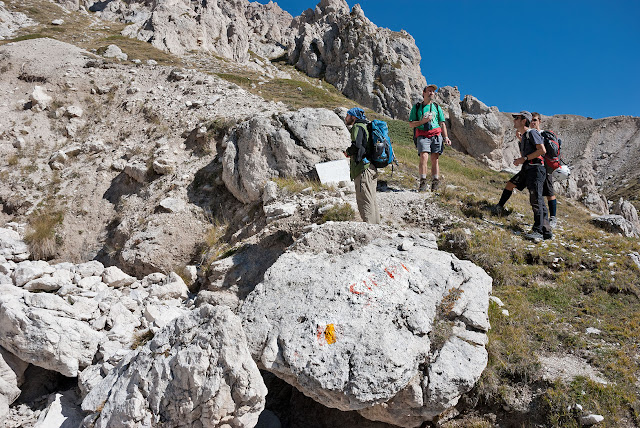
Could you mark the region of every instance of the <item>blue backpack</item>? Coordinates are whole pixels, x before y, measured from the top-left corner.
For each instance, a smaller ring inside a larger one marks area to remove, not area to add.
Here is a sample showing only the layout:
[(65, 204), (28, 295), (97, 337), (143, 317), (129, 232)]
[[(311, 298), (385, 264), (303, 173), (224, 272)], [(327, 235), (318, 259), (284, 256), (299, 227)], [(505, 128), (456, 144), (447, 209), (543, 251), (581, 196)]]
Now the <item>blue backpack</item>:
[(388, 124), (384, 121), (378, 120), (374, 120), (368, 123), (369, 142), (366, 157), (376, 168), (383, 168), (395, 161), (395, 158), (390, 138), (388, 132)]

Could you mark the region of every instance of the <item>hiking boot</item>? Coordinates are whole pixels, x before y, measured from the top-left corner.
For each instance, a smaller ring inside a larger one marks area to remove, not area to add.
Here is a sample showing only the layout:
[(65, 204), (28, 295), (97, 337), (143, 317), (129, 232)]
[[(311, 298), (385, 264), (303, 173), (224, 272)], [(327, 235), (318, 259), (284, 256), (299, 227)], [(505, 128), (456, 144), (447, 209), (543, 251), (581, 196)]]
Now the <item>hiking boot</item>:
[(542, 233), (538, 232), (532, 230), (528, 233), (522, 236), (525, 238), (525, 239), (533, 241), (538, 242), (544, 239), (544, 237)]
[(439, 188), (440, 184), (440, 180), (438, 179), (433, 179), (431, 183), (431, 189), (432, 191), (436, 191)]
[(551, 216), (550, 219), (550, 224), (551, 228), (556, 228), (557, 226), (557, 220), (556, 216)]
[(427, 179), (425, 178), (421, 178), (419, 187), (418, 191), (421, 192), (426, 192), (428, 189)]
[(502, 217), (504, 213), (504, 207), (501, 205), (497, 204), (491, 207), (491, 213), (499, 217)]
[(553, 233), (549, 232), (550, 233), (544, 233), (543, 235), (543, 239), (545, 240), (552, 239), (553, 237)]

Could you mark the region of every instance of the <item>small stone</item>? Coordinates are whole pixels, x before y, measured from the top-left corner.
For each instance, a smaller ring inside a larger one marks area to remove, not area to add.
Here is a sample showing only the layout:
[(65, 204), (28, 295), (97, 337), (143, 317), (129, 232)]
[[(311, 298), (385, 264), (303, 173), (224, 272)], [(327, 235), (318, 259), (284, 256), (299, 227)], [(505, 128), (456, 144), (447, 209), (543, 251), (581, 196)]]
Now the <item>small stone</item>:
[(597, 424), (603, 421), (604, 417), (600, 415), (594, 414), (590, 414), (580, 418), (580, 423), (581, 421), (582, 426), (589, 426)]
[(411, 248), (412, 248), (414, 244), (413, 241), (406, 239), (404, 240), (403, 240), (399, 248), (402, 251), (407, 251)]
[(60, 19), (56, 19), (52, 21), (51, 24), (56, 26), (63, 25), (64, 21), (65, 20)]
[(497, 304), (499, 307), (503, 307), (504, 305), (504, 303), (498, 297), (494, 296), (490, 296), (489, 300)]

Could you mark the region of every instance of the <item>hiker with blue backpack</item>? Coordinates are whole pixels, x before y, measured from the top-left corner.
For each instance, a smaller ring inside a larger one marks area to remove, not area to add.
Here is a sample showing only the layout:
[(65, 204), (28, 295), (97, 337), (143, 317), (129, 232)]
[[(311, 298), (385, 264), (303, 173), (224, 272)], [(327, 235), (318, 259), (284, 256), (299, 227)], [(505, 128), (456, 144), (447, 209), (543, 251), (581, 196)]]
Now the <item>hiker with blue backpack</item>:
[(350, 128), (351, 140), (351, 144), (345, 153), (350, 159), (350, 178), (355, 182), (356, 200), (359, 213), (363, 221), (370, 223), (377, 224), (381, 221), (376, 196), (376, 192), (378, 172), (376, 166), (366, 157), (370, 142), (370, 135), (369, 124), (366, 118), (364, 111), (360, 108), (355, 107), (347, 111), (347, 114), (344, 120), (345, 124)]
[(428, 184), (427, 180), (428, 164), (428, 160), (431, 159), (431, 190), (436, 191), (440, 184), (439, 165), (439, 156), (443, 153), (444, 147), (444, 143), (451, 146), (451, 140), (449, 139), (445, 121), (444, 113), (441, 107), (433, 101), (438, 86), (432, 84), (426, 86), (423, 90), (423, 101), (414, 105), (409, 116), (410, 125), (414, 130), (414, 144), (418, 150), (420, 182), (418, 191), (423, 192), (427, 190)]

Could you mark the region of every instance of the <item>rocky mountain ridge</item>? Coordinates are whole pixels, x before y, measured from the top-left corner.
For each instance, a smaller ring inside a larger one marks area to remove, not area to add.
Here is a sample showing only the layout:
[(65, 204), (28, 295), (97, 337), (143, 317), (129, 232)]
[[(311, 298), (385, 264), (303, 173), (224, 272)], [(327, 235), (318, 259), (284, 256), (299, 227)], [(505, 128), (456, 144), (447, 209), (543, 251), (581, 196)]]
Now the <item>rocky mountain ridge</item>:
[(187, 3), (161, 0), (150, 2), (124, 2), (118, 0), (109, 2), (72, 3), (71, 10), (86, 7), (104, 18), (129, 23), (122, 34), (149, 42), (154, 46), (180, 56), (190, 51), (217, 55), (243, 64), (257, 56), (263, 62), (283, 57), (311, 77), (321, 77), (339, 89), (343, 94), (367, 107), (394, 117), (405, 119), (409, 116), (406, 107), (426, 83), (419, 66), (420, 54), (412, 37), (404, 31), (394, 32), (377, 26), (367, 19), (359, 4), (350, 10), (345, 0), (324, 0), (295, 19), (272, 2), (265, 5), (244, 0), (230, 1), (222, 0), (200, 3)]
[[(1, 200), (0, 266), (2, 342), (0, 348), (0, 413), (22, 392), (30, 389), (26, 380), (60, 374), (73, 377), (77, 398), (68, 405), (90, 426), (118, 426), (132, 419), (144, 424), (214, 423), (253, 427), (264, 413), (266, 392), (286, 389), (257, 369), (269, 370), (330, 408), (312, 403), (328, 424), (363, 427), (416, 426), (425, 421), (453, 417), (471, 401), (467, 395), (486, 366), (490, 278), (479, 267), (438, 249), (433, 231), (447, 231), (462, 222), (427, 195), (405, 190), (380, 192), (381, 212), (389, 224), (381, 227), (352, 222), (317, 224), (330, 209), (354, 205), (353, 189), (348, 183), (318, 191), (308, 189), (292, 196), (278, 184), (280, 179), (312, 177), (315, 162), (338, 159), (349, 135), (341, 120), (346, 109), (302, 109), (290, 112), (285, 104), (267, 101), (231, 83), (197, 70), (160, 66), (151, 62), (110, 60), (56, 40), (38, 39), (0, 46)], [(467, 134), (469, 151), (487, 145), (485, 161), (501, 169), (498, 153), (508, 162), (509, 116), (468, 97), (456, 112), (459, 95), (451, 97), (448, 112), (459, 145)], [(62, 224), (53, 226), (52, 252), (30, 255), (23, 239), (32, 227), (10, 221), (63, 212)], [(210, 246), (218, 222), (228, 222), (223, 253)], [(59, 396), (39, 422), (42, 427), (60, 402)], [(623, 119), (604, 128), (625, 129), (630, 123)], [(596, 153), (602, 145), (597, 134), (591, 143)], [(12, 406), (11, 421), (19, 420)], [(31, 375), (39, 368), (47, 375)], [(55, 257), (51, 263), (36, 259)]]

